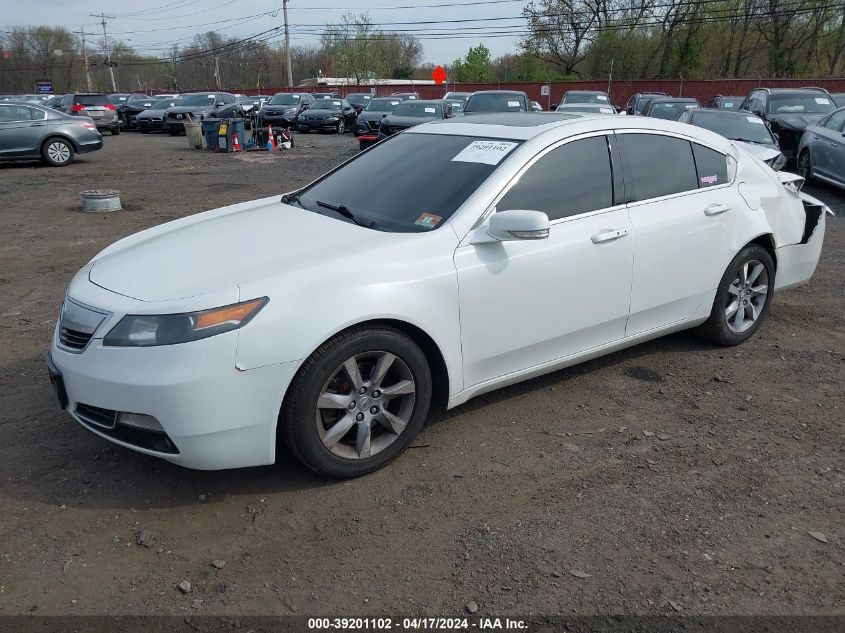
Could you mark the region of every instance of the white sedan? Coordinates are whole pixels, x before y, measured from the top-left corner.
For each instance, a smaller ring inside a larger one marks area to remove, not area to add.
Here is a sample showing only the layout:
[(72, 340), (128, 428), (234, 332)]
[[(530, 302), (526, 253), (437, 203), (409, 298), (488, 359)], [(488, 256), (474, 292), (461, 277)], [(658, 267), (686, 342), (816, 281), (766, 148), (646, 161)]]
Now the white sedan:
[(776, 291), (808, 281), (816, 268), (823, 242), (826, 206), (799, 191), (800, 178), (775, 172), (731, 142), (702, 128), (650, 118), (547, 113), (478, 114), (423, 124), (376, 145), (298, 191), (190, 216), (128, 237), (103, 250), (71, 280), (47, 361), (62, 406), (87, 429), (122, 446), (193, 468), (221, 469), (274, 463), (280, 441), (313, 470), (334, 477), (356, 477), (383, 466), (406, 447), (423, 426), (433, 398), (452, 408), (479, 394), (689, 327), (719, 344), (735, 346), (759, 329)]

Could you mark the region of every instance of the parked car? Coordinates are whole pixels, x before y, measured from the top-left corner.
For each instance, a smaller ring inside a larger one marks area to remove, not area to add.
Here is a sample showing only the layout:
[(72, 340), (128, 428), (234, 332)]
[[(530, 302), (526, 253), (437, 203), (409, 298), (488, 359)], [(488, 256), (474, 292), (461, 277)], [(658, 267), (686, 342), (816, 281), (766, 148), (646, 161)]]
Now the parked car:
[(531, 111), (536, 112), (540, 112), (544, 111), (542, 106), (539, 102), (531, 100), (530, 103), (530, 107)]
[(316, 92), (310, 94), (315, 100), (320, 99), (340, 99), (341, 95), (337, 92)]
[(156, 99), (149, 108), (138, 114), (135, 120), (138, 128), (143, 135), (154, 131), (165, 131), (164, 119), (166, 112), (169, 108), (176, 106), (179, 102), (179, 97), (168, 97), (161, 99)]
[(267, 97), (255, 96), (242, 95), (236, 96), (236, 100), (240, 106), (244, 116), (250, 116), (255, 113), (259, 112), (266, 101)]
[(48, 98), (42, 105), (52, 108), (57, 108), (61, 103), (63, 95), (53, 95)]
[(116, 107), (124, 103), (133, 93), (111, 93), (107, 95), (108, 98)]
[(278, 93), (268, 100), (259, 113), (259, 121), (262, 126), (273, 125), (287, 128), (296, 126), (297, 118), (301, 112), (307, 109), (314, 103), (315, 99), (310, 93)]
[(39, 159), (51, 166), (64, 166), (73, 163), (75, 154), (92, 152), (102, 148), (103, 140), (95, 124), (90, 118), (78, 116), (70, 116), (50, 108), (35, 104), (22, 102), (5, 101), (0, 103), (0, 160)]
[(392, 112), (382, 119), (377, 137), (381, 140), (415, 126), (432, 120), (448, 118), (452, 116), (451, 105), (441, 100), (415, 100), (399, 103)]
[(831, 97), (834, 101), (837, 107), (845, 107), (845, 93), (831, 93)]
[(736, 111), (740, 110), (741, 105), (744, 100), (744, 96), (730, 96), (716, 95), (711, 98), (706, 107), (709, 109), (728, 110)]
[(138, 94), (132, 94), (122, 104), (117, 106), (118, 115), (124, 128), (128, 130), (137, 128), (136, 120), (138, 115), (145, 110), (151, 107), (156, 100), (156, 97)]
[(297, 130), (301, 132), (309, 132), (313, 130), (324, 131), (332, 131), (339, 134), (353, 127), (357, 115), (353, 107), (344, 99), (317, 99), (308, 110), (300, 114), (297, 119)]
[(232, 94), (220, 92), (183, 93), (178, 104), (168, 109), (165, 114), (164, 125), (167, 132), (173, 136), (184, 133), (184, 123), (190, 119), (197, 122), (207, 118), (224, 118), (242, 116), (243, 112), (240, 105)]
[(398, 98), (390, 97), (384, 97), (371, 99), (365, 110), (358, 114), (355, 124), (353, 128), (353, 133), (358, 137), (360, 149), (364, 149), (378, 141), (378, 132), (381, 121), (397, 107), (402, 102)]
[(458, 99), (443, 99), (443, 102), (449, 104), (451, 107), (451, 112), (453, 116), (462, 115), (465, 105), (465, 101)]
[(451, 91), (444, 94), (443, 100), (448, 101), (461, 101), (464, 105), (472, 94), (471, 92), (465, 92)]
[(748, 95), (741, 106), (742, 110), (756, 114), (766, 121), (773, 133), (777, 135), (781, 150), (788, 160), (796, 159), (798, 146), (804, 131), (808, 126), (813, 125), (836, 108), (829, 93), (821, 88), (761, 88), (753, 91)]
[(800, 142), (798, 151), (797, 168), (798, 173), (806, 179), (813, 178), (827, 182), (841, 188), (845, 188), (845, 106), (826, 116), (816, 124), (807, 127)]
[(695, 99), (687, 98), (658, 97), (649, 100), (643, 108), (641, 114), (644, 116), (669, 120), (674, 120), (678, 117), (680, 113), (688, 109), (701, 108), (700, 103)]
[(529, 109), (529, 100), (525, 92), (504, 90), (475, 91), (468, 100), (464, 108), (464, 113), (467, 114), (481, 112), (527, 112)]
[(55, 109), (72, 116), (85, 116), (91, 118), (96, 125), (98, 130), (108, 130), (113, 135), (120, 135), (120, 124), (115, 104), (103, 93), (73, 93), (64, 95), (60, 103)]
[(416, 92), (395, 92), (390, 95), (396, 97), (403, 101), (412, 100), (416, 100), (420, 99), (420, 94)]
[(608, 106), (612, 107), (608, 94), (603, 91), (577, 90), (568, 90), (564, 95), (559, 105), (576, 104), (594, 104)]
[(658, 92), (646, 92), (642, 93), (636, 93), (629, 98), (624, 110), (629, 115), (639, 115), (642, 111), (648, 101), (654, 98), (665, 97), (669, 97), (670, 95)]
[(373, 97), (370, 93), (350, 93), (345, 98), (356, 111), (357, 114), (364, 110)]
[(616, 114), (615, 108), (610, 104), (603, 105), (595, 103), (572, 103), (564, 104), (562, 103), (556, 107), (556, 112), (602, 114)]
[[(426, 421), (434, 393), (451, 409), (475, 396), (689, 327), (723, 346), (747, 342), (764, 323), (775, 293), (810, 280), (819, 258), (825, 231), (825, 205), (772, 176), (772, 171), (713, 132), (658, 119), (507, 113), (450, 118), (420, 125), (380, 143), (296, 191), (188, 216), (122, 239), (95, 256), (69, 283), (46, 361), (61, 407), (86, 429), (121, 446), (192, 468), (225, 469), (273, 463), (280, 454), (293, 455), (313, 470), (331, 477), (358, 477), (384, 466), (409, 445)], [(744, 362), (724, 353), (723, 366)], [(627, 166), (621, 172), (612, 168), (611, 156)], [(755, 191), (750, 205), (739, 185)]]
[(761, 118), (749, 113), (723, 110), (693, 108), (679, 114), (678, 121), (707, 129), (739, 143), (748, 151), (778, 172), (785, 165), (786, 160), (779, 148), (777, 140)]

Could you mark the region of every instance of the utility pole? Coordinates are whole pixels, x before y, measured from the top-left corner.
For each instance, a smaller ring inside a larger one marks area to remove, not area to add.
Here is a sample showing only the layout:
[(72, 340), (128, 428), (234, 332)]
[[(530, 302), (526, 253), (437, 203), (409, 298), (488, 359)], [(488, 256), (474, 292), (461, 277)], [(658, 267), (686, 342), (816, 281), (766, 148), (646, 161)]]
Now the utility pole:
[(113, 69), (113, 63), (111, 57), (111, 50), (108, 39), (106, 29), (107, 24), (106, 19), (115, 19), (115, 16), (108, 16), (101, 12), (100, 14), (88, 14), (92, 17), (100, 18), (104, 36), (104, 44), (107, 56), (107, 61), (106, 63), (109, 69), (112, 88), (113, 92), (118, 92)]
[(292, 77), (292, 69), (290, 51), (290, 46), (289, 29), (287, 8), (288, 0), (283, 0), (284, 33), (285, 39), (286, 70), (287, 72), (287, 87), (292, 87), (293, 82)]
[(217, 90), (221, 90), (221, 80), (219, 64), (218, 58), (216, 54), (214, 56), (215, 70), (215, 74), (216, 86)]
[(87, 52), (86, 37), (86, 33), (83, 26), (79, 32), (73, 32), (81, 36), (83, 59), (85, 68), (87, 91), (89, 92), (93, 92), (89, 66), (89, 62)]

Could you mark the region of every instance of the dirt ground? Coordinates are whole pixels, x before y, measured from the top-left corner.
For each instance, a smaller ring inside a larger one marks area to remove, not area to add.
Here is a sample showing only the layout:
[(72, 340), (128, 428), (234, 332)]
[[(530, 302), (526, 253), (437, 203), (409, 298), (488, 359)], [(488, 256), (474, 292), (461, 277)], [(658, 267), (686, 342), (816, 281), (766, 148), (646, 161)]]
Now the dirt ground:
[[(265, 154), (224, 155), (187, 150), (184, 137), (125, 135), (105, 138), (105, 149), (60, 170), (31, 164), (0, 164), (0, 517), (0, 614), (457, 615), (475, 601), (479, 614), (845, 614), (845, 398), (845, 284), (842, 276), (845, 227), (841, 218), (829, 219), (823, 258), (810, 285), (777, 296), (767, 321), (754, 339), (740, 348), (720, 349), (683, 332), (476, 399), (450, 412), (437, 412), (410, 450), (382, 471), (355, 481), (330, 481), (315, 477), (284, 453), (274, 467), (217, 472), (194, 472), (107, 443), (57, 410), (41, 354), (47, 347), (65, 288), (72, 275), (101, 248), (123, 236), (173, 218), (294, 188), (356, 152), (352, 136), (300, 136), (296, 152), (270, 160)], [(79, 213), (79, 191), (95, 188), (119, 188), (126, 211), (113, 214)], [(845, 213), (845, 193), (816, 185), (807, 189)], [(176, 587), (189, 579), (190, 594)], [(140, 529), (147, 545), (135, 544)]]

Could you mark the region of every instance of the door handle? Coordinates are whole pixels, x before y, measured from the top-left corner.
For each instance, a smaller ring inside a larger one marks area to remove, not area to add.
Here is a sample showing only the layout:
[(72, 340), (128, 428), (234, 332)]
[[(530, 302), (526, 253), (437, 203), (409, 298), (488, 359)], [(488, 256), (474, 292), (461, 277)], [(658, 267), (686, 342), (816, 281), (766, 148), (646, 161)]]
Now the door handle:
[(591, 236), (591, 241), (595, 244), (610, 242), (620, 238), (628, 234), (628, 229), (605, 229)]
[(31, 122), (30, 127), (35, 127), (44, 126), (47, 124), (43, 123), (32, 123)]
[(710, 216), (716, 216), (731, 210), (731, 206), (728, 204), (715, 203), (706, 207), (704, 210), (705, 215)]

